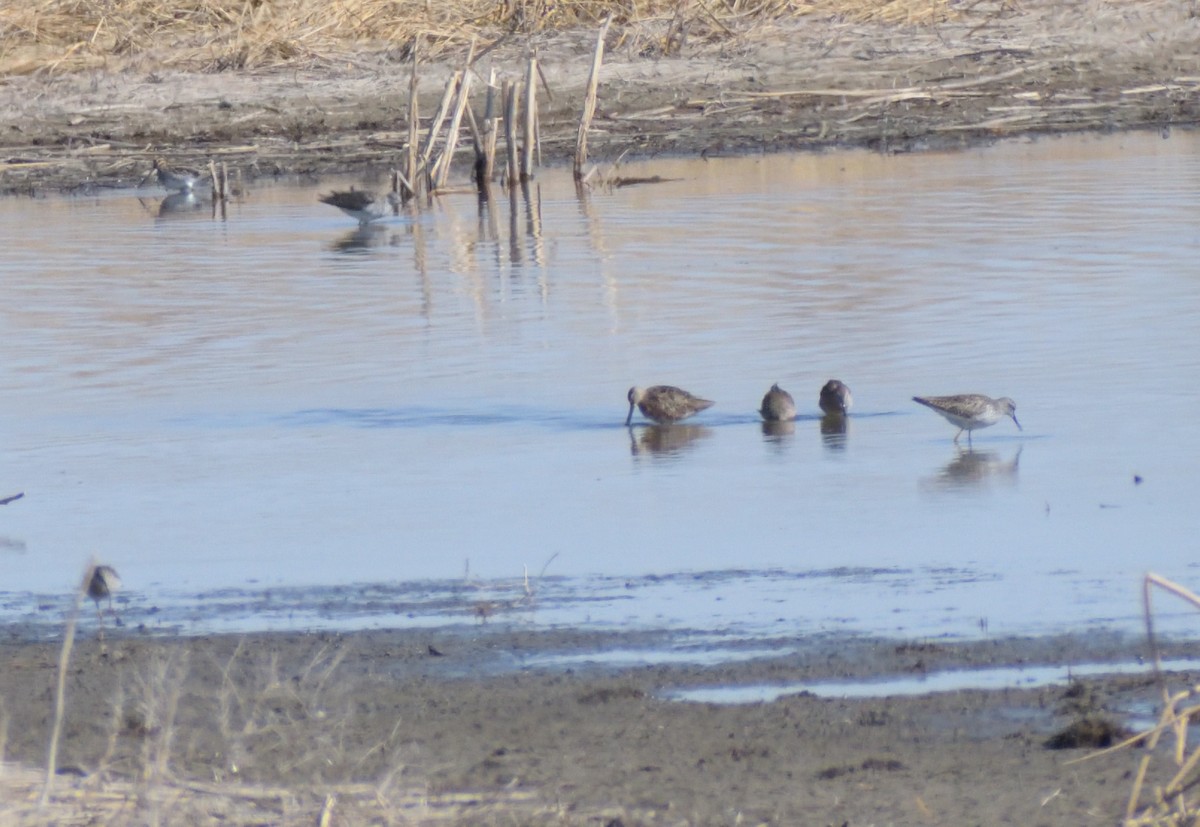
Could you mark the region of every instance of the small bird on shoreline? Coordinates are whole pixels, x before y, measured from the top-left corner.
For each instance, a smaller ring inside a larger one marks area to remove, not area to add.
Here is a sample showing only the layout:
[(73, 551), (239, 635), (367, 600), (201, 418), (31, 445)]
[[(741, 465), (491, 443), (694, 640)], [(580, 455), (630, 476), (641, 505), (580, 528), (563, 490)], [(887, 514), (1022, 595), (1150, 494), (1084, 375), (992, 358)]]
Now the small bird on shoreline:
[(629, 411), (625, 424), (628, 427), (632, 421), (635, 405), (646, 418), (660, 424), (672, 423), (689, 417), (712, 406), (713, 402), (696, 396), (677, 387), (664, 385), (658, 385), (643, 389), (635, 386), (628, 391)]
[(968, 443), (971, 444), (971, 434), (973, 430), (989, 427), (1005, 417), (1010, 417), (1019, 430), (1023, 430), (1015, 415), (1015, 402), (1007, 396), (995, 399), (981, 394), (963, 394), (938, 397), (912, 397), (914, 401), (935, 411), (959, 429), (954, 438), (956, 444), (964, 429), (968, 434)]
[(826, 415), (839, 415), (844, 416), (849, 412), (853, 401), (849, 387), (837, 379), (829, 379), (821, 389), (819, 397), (819, 406)]
[(390, 208), (393, 212), (400, 204), (399, 194), (390, 192), (383, 199), (371, 192), (352, 189), (345, 191), (334, 191), (319, 198), (320, 202), (337, 208), (359, 221), (360, 225), (365, 225), (385, 216)]
[(760, 410), (760, 414), (764, 421), (771, 422), (789, 421), (795, 418), (797, 412), (793, 397), (776, 383), (772, 385), (763, 398)]
[(199, 171), (180, 167), (169, 167), (162, 158), (154, 160), (152, 174), (156, 177), (160, 185), (169, 190), (180, 192), (191, 192), (202, 181), (204, 176)]
[(112, 600), (114, 593), (120, 590), (122, 582), (115, 569), (107, 565), (93, 565), (86, 576), (86, 593), (95, 603), (99, 625), (99, 637), (103, 643), (103, 616), (100, 609), (100, 601), (107, 598), (110, 612), (113, 611)]

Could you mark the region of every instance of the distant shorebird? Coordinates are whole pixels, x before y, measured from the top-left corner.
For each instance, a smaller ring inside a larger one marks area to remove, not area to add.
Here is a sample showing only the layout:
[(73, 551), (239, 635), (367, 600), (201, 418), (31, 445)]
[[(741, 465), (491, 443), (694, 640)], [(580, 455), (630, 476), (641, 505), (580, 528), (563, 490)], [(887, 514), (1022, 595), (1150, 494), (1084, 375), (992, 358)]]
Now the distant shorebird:
[(837, 379), (831, 379), (825, 383), (820, 392), (819, 405), (822, 411), (827, 415), (839, 415), (844, 416), (849, 412), (853, 401), (849, 387)]
[(794, 419), (797, 412), (793, 397), (776, 383), (768, 391), (763, 398), (759, 413), (765, 421), (770, 422), (790, 421)]
[(1018, 429), (1022, 429), (1015, 415), (1015, 404), (1012, 399), (1005, 397), (994, 399), (978, 393), (938, 397), (913, 397), (913, 401), (930, 408), (960, 429), (953, 439), (956, 444), (963, 430), (967, 431), (969, 444), (971, 444), (971, 432), (976, 429), (989, 427), (1006, 416), (1011, 418)]
[(190, 192), (204, 179), (204, 175), (198, 171), (179, 167), (170, 167), (161, 158), (155, 160), (151, 174), (155, 175), (158, 181), (164, 188), (179, 192)]
[(635, 386), (628, 391), (629, 411), (625, 425), (631, 424), (635, 405), (645, 417), (657, 423), (663, 424), (675, 422), (691, 416), (712, 406), (713, 402), (693, 395), (677, 387), (660, 385), (643, 389)]
[(386, 215), (389, 209), (393, 210), (401, 203), (398, 193), (388, 193), (386, 197), (382, 198), (372, 192), (356, 190), (352, 187), (349, 191), (334, 191), (327, 195), (319, 197), (320, 202), (337, 208), (359, 221), (360, 225), (365, 225)]
[(106, 565), (94, 565), (86, 577), (86, 593), (95, 603), (99, 625), (99, 636), (103, 643), (103, 618), (100, 608), (100, 601), (107, 598), (109, 605), (109, 610), (112, 611), (112, 597), (114, 593), (120, 590), (122, 583), (115, 569)]

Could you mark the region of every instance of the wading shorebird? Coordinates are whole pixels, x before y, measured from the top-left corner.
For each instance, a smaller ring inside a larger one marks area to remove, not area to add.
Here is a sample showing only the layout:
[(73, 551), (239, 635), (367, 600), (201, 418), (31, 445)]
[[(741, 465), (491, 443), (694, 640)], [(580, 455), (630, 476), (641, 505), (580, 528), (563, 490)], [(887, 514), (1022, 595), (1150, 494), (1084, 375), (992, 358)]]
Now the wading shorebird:
[(163, 159), (159, 158), (154, 161), (151, 174), (155, 176), (161, 186), (169, 190), (180, 192), (191, 192), (204, 178), (203, 174), (196, 170), (179, 167), (171, 167), (166, 164)]
[(625, 425), (631, 425), (635, 405), (646, 418), (660, 424), (672, 423), (689, 417), (712, 406), (713, 402), (693, 395), (677, 387), (662, 385), (658, 385), (644, 389), (634, 386), (628, 391), (629, 410)]
[(1015, 404), (1012, 399), (1005, 397), (994, 399), (982, 394), (964, 394), (939, 397), (913, 397), (913, 401), (930, 408), (960, 429), (953, 439), (956, 444), (964, 429), (968, 434), (968, 441), (971, 445), (971, 432), (976, 429), (989, 427), (1006, 416), (1011, 418), (1018, 429), (1023, 430), (1015, 415)]
[(797, 412), (793, 397), (776, 383), (768, 391), (763, 397), (761, 407), (759, 412), (764, 421), (771, 422), (789, 421), (794, 419)]
[(109, 605), (109, 612), (113, 611), (112, 600), (113, 594), (120, 590), (122, 583), (115, 569), (106, 565), (93, 565), (86, 577), (86, 593), (95, 603), (99, 625), (99, 637), (103, 643), (103, 618), (100, 608), (100, 601), (107, 598)]
[(401, 201), (397, 193), (388, 193), (384, 199), (372, 192), (356, 190), (352, 187), (349, 191), (335, 191), (319, 198), (320, 202), (337, 208), (359, 221), (360, 225), (365, 225), (385, 216), (389, 209), (394, 211)]
[(821, 388), (819, 399), (819, 406), (826, 415), (839, 415), (844, 416), (849, 412), (853, 401), (849, 387), (840, 381), (832, 378)]

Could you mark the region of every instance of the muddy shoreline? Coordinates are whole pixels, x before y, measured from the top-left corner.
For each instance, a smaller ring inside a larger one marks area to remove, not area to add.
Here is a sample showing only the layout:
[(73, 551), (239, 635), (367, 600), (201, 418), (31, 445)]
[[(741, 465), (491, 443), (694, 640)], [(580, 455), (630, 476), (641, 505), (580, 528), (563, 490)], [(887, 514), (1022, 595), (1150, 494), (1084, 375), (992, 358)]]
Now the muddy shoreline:
[[(1078, 720), (1146, 721), (1162, 691), (1151, 673), (1103, 676), (1064, 684), (997, 691), (966, 690), (911, 696), (840, 698), (797, 692), (768, 703), (714, 704), (669, 700), (670, 690), (700, 686), (795, 683), (1040, 663), (1128, 662), (1146, 654), (1143, 640), (1107, 632), (960, 643), (841, 638), (797, 640), (788, 654), (739, 662), (605, 667), (602, 652), (644, 645), (639, 636), (482, 624), (472, 629), (221, 635), (151, 640), (123, 630), (101, 647), (92, 628), (83, 627), (68, 670), (66, 716), (58, 760), (60, 805), (81, 807), (90, 794), (105, 794), (82, 810), (106, 823), (150, 822), (171, 801), (168, 821), (220, 818), (228, 823), (312, 823), (335, 796), (337, 823), (504, 824), (869, 824), (1113, 824), (1123, 811), (1140, 751), (1129, 750), (1074, 764), (1093, 748), (1048, 749), (1046, 740)], [(7, 722), (6, 762), (25, 767), (44, 765), (60, 646), (54, 643), (4, 643), (0, 688)], [(530, 666), (532, 657), (596, 652), (599, 664)], [(1176, 642), (1166, 654), (1195, 658), (1200, 645)], [(1200, 674), (1180, 673), (1169, 678), (1172, 689), (1193, 685)], [(10, 785), (32, 784), (27, 774), (9, 772)]]
[[(597, 116), (590, 136), (591, 160), (600, 163), (662, 154), (726, 154), (846, 148), (898, 152), (971, 146), (1009, 137), (1193, 125), (1200, 120), (1200, 27), (1190, 5), (1179, 0), (1155, 0), (1127, 7), (1092, 2), (973, 6), (947, 21), (927, 26), (864, 24), (813, 17), (731, 33), (727, 41), (686, 48), (676, 57), (650, 57), (615, 38), (605, 58)], [(408, 65), (388, 52), (327, 55), (320, 65), (267, 70), (205, 73), (166, 68), (149, 58), (119, 70), (56, 74), (51, 69), (0, 79), (0, 193), (23, 194), (135, 186), (158, 155), (189, 167), (222, 160), (245, 178), (357, 172), (370, 183), (396, 164), (407, 137)], [(595, 32), (550, 32), (521, 41), (503, 37), (474, 68), (482, 77), (494, 66), (503, 78), (520, 76), (528, 50), (537, 52), (544, 77), (540, 128), (546, 164), (567, 163), (573, 150)], [(427, 118), (461, 55), (422, 68), (419, 95)], [(453, 182), (467, 183), (471, 163), (462, 151)]]

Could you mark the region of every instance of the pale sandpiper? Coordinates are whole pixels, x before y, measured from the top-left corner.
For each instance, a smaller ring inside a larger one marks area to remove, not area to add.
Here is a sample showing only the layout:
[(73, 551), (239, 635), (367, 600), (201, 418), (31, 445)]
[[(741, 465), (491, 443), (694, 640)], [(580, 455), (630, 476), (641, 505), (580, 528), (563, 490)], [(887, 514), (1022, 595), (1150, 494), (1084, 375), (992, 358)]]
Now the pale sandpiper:
[(389, 193), (383, 198), (374, 193), (366, 191), (356, 190), (352, 187), (349, 191), (334, 191), (327, 195), (319, 197), (320, 202), (335, 207), (359, 221), (360, 225), (365, 225), (387, 215), (389, 210), (394, 212), (400, 202), (400, 196), (396, 193)]
[(962, 394), (958, 395), (935, 397), (913, 397), (913, 401), (930, 408), (960, 429), (953, 438), (956, 444), (964, 429), (968, 434), (968, 441), (971, 445), (971, 434), (973, 430), (989, 427), (1005, 417), (1010, 417), (1021, 431), (1021, 426), (1015, 415), (1015, 402), (1007, 396), (995, 399), (981, 394)]

